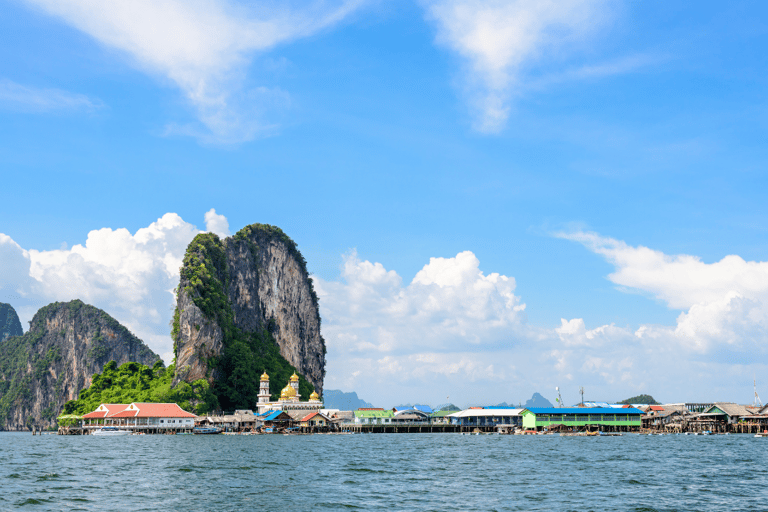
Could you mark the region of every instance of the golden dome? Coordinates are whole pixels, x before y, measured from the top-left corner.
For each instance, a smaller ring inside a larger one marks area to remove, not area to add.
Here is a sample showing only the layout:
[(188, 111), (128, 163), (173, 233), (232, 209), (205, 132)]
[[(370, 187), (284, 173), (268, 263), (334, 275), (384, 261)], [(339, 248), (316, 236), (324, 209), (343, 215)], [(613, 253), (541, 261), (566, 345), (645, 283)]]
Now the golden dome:
[(294, 372), (292, 376), (290, 377), (290, 381), (293, 382), (298, 382), (299, 380), (299, 378), (295, 372)]
[(260, 380), (263, 381), (268, 381), (269, 379), (269, 377), (267, 373), (265, 371), (261, 376)]
[(312, 392), (310, 396), (310, 400), (317, 401), (319, 401), (319, 394), (316, 392)]
[(296, 392), (294, 388), (292, 386), (288, 385), (281, 391), (281, 399), (288, 399), (293, 398), (296, 396)]

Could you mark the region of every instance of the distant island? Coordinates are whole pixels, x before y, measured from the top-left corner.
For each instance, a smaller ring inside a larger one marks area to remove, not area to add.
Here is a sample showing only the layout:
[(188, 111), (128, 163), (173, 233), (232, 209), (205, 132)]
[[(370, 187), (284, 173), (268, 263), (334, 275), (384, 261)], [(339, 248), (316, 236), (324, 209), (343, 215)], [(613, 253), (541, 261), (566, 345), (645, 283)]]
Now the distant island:
[(642, 394), (637, 396), (626, 399), (617, 403), (626, 405), (635, 404), (660, 405), (660, 403), (655, 400), (651, 395), (646, 394)]
[(324, 391), (323, 400), (324, 404), (327, 409), (351, 410), (356, 410), (362, 408), (371, 408), (375, 406), (359, 398), (356, 392), (343, 392), (339, 390), (332, 390), (328, 389)]

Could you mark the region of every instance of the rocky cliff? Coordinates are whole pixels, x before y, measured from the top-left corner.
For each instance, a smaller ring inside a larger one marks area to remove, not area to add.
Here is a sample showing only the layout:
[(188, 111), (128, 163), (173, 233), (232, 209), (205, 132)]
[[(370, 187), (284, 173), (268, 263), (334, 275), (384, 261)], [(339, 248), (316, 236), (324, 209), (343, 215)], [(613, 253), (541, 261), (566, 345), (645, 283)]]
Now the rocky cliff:
[(211, 233), (198, 235), (188, 247), (181, 273), (173, 330), (176, 359), (176, 382), (206, 378), (216, 385), (222, 407), (254, 407), (258, 390), (258, 376), (265, 370), (270, 374), (271, 393), (277, 394), (294, 370), (301, 376), (300, 393), (306, 399), (313, 388), (321, 394), (325, 372), (325, 344), (320, 332), (320, 319), (317, 298), (303, 258), (292, 240), (278, 228), (268, 225), (254, 224), (223, 240)]
[(40, 427), (54, 426), (56, 418), (66, 401), (77, 398), (78, 391), (89, 385), (93, 374), (101, 371), (106, 363), (113, 360), (120, 364), (131, 361), (151, 365), (160, 358), (123, 326), (102, 310), (75, 300), (67, 303), (53, 303), (39, 310), (32, 320), (29, 332), (21, 336), (11, 337), (0, 345), (0, 428), (7, 430), (21, 430), (33, 425)]
[(23, 330), (17, 314), (14, 308), (10, 304), (0, 303), (0, 342), (11, 336), (19, 336), (23, 335)]

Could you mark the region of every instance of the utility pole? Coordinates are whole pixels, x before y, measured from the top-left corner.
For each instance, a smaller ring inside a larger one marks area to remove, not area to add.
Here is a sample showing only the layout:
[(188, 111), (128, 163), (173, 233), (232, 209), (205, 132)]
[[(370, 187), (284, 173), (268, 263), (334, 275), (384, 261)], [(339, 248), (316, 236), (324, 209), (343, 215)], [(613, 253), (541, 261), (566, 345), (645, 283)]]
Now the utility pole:
[(581, 386), (579, 391), (581, 396), (581, 404), (583, 407), (584, 403), (584, 388), (582, 387)]

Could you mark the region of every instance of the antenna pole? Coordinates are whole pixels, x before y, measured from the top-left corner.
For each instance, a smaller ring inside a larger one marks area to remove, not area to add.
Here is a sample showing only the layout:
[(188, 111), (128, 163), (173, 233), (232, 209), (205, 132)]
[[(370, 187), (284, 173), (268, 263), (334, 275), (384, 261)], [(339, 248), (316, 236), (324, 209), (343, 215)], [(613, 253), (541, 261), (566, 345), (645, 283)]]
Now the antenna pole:
[(580, 387), (581, 403), (582, 407), (584, 404), (584, 388), (582, 387)]

